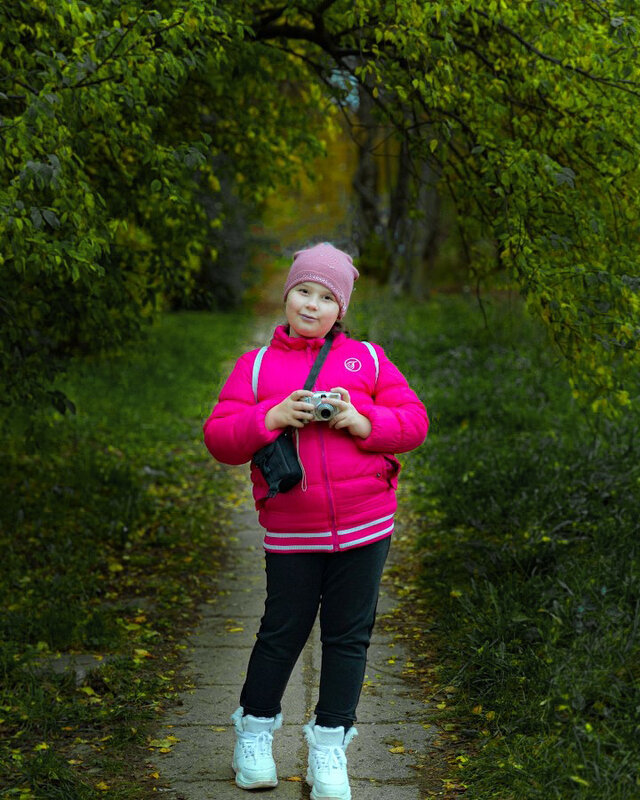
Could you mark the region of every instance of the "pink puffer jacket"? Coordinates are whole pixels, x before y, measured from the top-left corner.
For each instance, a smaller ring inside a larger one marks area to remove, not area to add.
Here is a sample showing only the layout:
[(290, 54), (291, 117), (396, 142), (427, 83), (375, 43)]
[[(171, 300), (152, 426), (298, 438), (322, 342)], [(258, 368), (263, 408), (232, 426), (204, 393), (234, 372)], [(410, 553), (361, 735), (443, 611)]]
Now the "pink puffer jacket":
[[(342, 430), (335, 431), (322, 422), (311, 423), (299, 430), (299, 454), (307, 479), (289, 491), (267, 499), (268, 488), (259, 470), (251, 465), (253, 492), (260, 523), (266, 530), (264, 546), (270, 552), (331, 552), (368, 544), (391, 534), (396, 503), (395, 492), (400, 465), (393, 454), (413, 450), (425, 440), (429, 423), (425, 408), (402, 374), (379, 346), (374, 345), (379, 361), (379, 373), (376, 381), (376, 364), (367, 346), (340, 333), (336, 336), (313, 390), (328, 390), (339, 385), (349, 390), (351, 402), (372, 424), (371, 434), (364, 440)], [(264, 424), (269, 409), (303, 386), (324, 339), (290, 338), (284, 326), (278, 326), (260, 367), (257, 404), (252, 390), (252, 372), (257, 350), (242, 355), (221, 390), (219, 401), (204, 425), (205, 444), (215, 459), (228, 464), (241, 464), (250, 461), (257, 450), (276, 439), (282, 430), (269, 431)]]

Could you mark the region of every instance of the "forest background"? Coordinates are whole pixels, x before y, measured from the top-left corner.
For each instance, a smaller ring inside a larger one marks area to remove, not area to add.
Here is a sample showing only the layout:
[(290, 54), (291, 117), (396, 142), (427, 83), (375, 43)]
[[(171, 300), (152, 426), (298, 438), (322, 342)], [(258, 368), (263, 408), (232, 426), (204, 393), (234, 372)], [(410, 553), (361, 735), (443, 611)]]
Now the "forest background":
[[(0, 774), (10, 797), (134, 796), (137, 790), (118, 769), (129, 746), (148, 747), (149, 720), (171, 692), (177, 650), (166, 643), (216, 565), (205, 558), (213, 536), (207, 519), (224, 517), (225, 476), (203, 466), (196, 426), (206, 404), (198, 355), (207, 343), (209, 387), (241, 339), (247, 304), (280, 251), (271, 231), (288, 247), (325, 233), (358, 257), (366, 284), (352, 320), (359, 336), (382, 341), (428, 401), (433, 424), (429, 446), (408, 463), (415, 516), (416, 606), (431, 608), (429, 644), (447, 666), (436, 669), (423, 652), (414, 670), (429, 692), (449, 690), (438, 711), (455, 755), (441, 792), (467, 792), (469, 797), (635, 797), (638, 793), (638, 504), (639, 221), (637, 20), (632, 1), (445, 2), (305, 0), (274, 4), (244, 0), (145, 3), (20, 0), (0, 9), (0, 329), (3, 511), (2, 742)], [(71, 651), (118, 654), (102, 670), (75, 679), (45, 667), (47, 654)], [(164, 353), (163, 372), (148, 368), (151, 350)]]

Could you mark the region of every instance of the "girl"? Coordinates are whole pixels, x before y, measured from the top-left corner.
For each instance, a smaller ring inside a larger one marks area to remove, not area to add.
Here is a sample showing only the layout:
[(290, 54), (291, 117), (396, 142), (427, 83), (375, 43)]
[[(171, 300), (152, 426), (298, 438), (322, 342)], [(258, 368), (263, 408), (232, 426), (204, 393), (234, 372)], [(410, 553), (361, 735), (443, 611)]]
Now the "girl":
[[(425, 439), (429, 423), (424, 407), (399, 370), (386, 358), (381, 347), (348, 339), (339, 323), (346, 312), (357, 273), (350, 256), (325, 242), (295, 254), (284, 288), (286, 325), (277, 327), (255, 378), (256, 350), (245, 354), (237, 362), (204, 429), (205, 442), (213, 457), (231, 465), (248, 462), (259, 449), (276, 439), (286, 427), (294, 428), (303, 480), (287, 492), (269, 496), (267, 483), (254, 463), (251, 469), (254, 499), (265, 534), (267, 592), (265, 611), (249, 663), (238, 710), (232, 715), (236, 733), (233, 767), (238, 787), (251, 789), (277, 786), (276, 769), (271, 750), (272, 735), (282, 725), (281, 702), (289, 677), (320, 609), (322, 656), (319, 696), (314, 719), (303, 728), (309, 747), (308, 783), (312, 786), (311, 800), (350, 800), (351, 794), (346, 769), (346, 746), (357, 733), (353, 725), (365, 672), (366, 656), (374, 623), (380, 579), (394, 525), (395, 493), (400, 465), (393, 454), (417, 448)], [(301, 388), (327, 335), (334, 337), (313, 390), (335, 392), (342, 398), (330, 400), (335, 411), (328, 421), (315, 421), (313, 407), (304, 399), (312, 393)]]

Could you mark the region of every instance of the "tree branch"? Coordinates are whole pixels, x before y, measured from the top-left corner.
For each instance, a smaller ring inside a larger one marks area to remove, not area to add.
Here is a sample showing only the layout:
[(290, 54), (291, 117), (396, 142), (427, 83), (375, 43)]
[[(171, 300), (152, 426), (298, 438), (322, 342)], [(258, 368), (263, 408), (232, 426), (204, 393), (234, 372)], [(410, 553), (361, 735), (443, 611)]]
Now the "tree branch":
[(306, 41), (315, 44), (330, 55), (337, 59), (345, 58), (349, 56), (355, 56), (360, 54), (359, 50), (352, 48), (339, 48), (333, 39), (327, 35), (324, 29), (320, 30), (316, 27), (308, 27), (286, 23), (275, 24), (269, 24), (256, 30), (252, 38), (259, 41), (281, 38)]
[[(563, 64), (561, 60), (545, 53), (538, 48), (526, 39), (520, 34), (498, 19), (495, 24), (508, 35), (516, 40), (528, 50), (543, 60), (569, 71), (574, 72), (588, 79), (623, 91), (636, 97), (640, 97), (640, 92), (628, 87), (636, 87), (640, 86), (638, 82), (625, 79), (613, 79), (599, 76), (582, 68), (568, 64)], [(492, 20), (488, 13), (476, 9), (476, 13), (492, 23)]]

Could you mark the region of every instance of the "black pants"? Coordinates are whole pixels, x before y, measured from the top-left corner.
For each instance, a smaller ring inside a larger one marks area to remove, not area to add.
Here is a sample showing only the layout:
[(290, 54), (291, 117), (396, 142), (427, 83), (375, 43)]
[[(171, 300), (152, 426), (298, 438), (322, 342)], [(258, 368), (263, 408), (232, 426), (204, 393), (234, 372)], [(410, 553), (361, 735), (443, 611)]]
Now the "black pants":
[(389, 537), (369, 545), (335, 553), (266, 553), (267, 596), (260, 628), (250, 659), (240, 701), (245, 714), (271, 718), (281, 711), (281, 700), (295, 664), (308, 638), (320, 607), (322, 658), (319, 697), (315, 711), (317, 724), (328, 727), (344, 726), (346, 731), (354, 723), (365, 672), (366, 656), (375, 620), (380, 580), (390, 544)]

